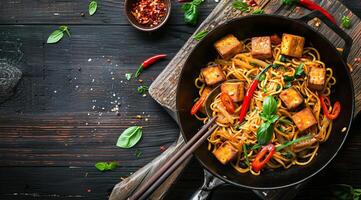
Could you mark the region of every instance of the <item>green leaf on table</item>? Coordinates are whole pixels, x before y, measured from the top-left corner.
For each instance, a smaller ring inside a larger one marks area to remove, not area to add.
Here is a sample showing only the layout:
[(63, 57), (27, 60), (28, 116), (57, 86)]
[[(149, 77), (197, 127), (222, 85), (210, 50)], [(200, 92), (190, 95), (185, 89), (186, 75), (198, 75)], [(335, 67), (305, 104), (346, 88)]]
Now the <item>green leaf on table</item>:
[(130, 148), (137, 144), (140, 140), (142, 136), (142, 128), (139, 126), (132, 126), (123, 131), (123, 132), (119, 137), (117, 141), (116, 146), (122, 148)]
[(232, 3), (232, 7), (243, 12), (250, 12), (250, 9), (249, 5), (245, 2), (241, 0), (236, 0)]
[(47, 40), (47, 43), (52, 44), (52, 43), (56, 43), (61, 40), (64, 34), (63, 35), (63, 31), (59, 30), (56, 30), (52, 32), (49, 36)]
[(95, 165), (95, 166), (98, 170), (104, 172), (102, 171), (107, 171), (116, 169), (118, 167), (118, 163), (116, 162), (97, 162)]
[(137, 88), (137, 91), (139, 94), (143, 94), (147, 92), (149, 88), (149, 87), (142, 85)]
[(184, 12), (184, 20), (186, 24), (188, 24), (195, 25), (197, 22), (199, 13), (199, 9), (198, 9), (200, 5), (203, 1), (204, 0), (193, 0), (193, 1), (185, 3), (181, 7)]
[(251, 13), (254, 14), (264, 14), (264, 10), (259, 8), (255, 10)]
[(202, 31), (200, 31), (193, 36), (193, 39), (197, 41), (199, 41), (203, 39), (208, 33), (208, 31), (204, 30)]
[(92, 16), (96, 11), (97, 9), (97, 2), (95, 1), (91, 1), (89, 4), (88, 8), (89, 14), (90, 15)]
[(69, 37), (71, 37), (68, 27), (64, 25), (63, 25), (59, 27), (59, 31), (60, 29), (61, 31), (66, 33)]
[(125, 73), (126, 80), (130, 80), (132, 77), (132, 73)]
[(344, 28), (349, 29), (351, 26), (351, 21), (349, 17), (347, 16), (343, 16), (341, 20), (343, 22), (341, 23)]

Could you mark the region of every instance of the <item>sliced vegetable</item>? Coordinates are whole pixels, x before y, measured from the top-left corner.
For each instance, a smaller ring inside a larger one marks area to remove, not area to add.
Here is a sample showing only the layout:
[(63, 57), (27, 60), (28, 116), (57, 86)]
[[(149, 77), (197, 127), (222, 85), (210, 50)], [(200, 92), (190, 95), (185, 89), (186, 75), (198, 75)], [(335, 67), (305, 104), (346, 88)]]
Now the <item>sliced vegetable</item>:
[(235, 111), (235, 108), (232, 101), (231, 97), (226, 93), (221, 93), (221, 96), (220, 96), (222, 104), (226, 107), (227, 112), (231, 113), (232, 115)]
[(248, 90), (247, 91), (246, 95), (243, 101), (240, 113), (239, 119), (240, 123), (242, 123), (246, 115), (251, 102), (251, 100), (255, 91), (257, 88), (259, 81), (260, 77), (273, 65), (271, 64), (270, 64), (260, 72), (255, 78), (251, 84)]
[(275, 150), (275, 146), (272, 144), (270, 144), (266, 146), (263, 146), (261, 150), (256, 156), (253, 162), (252, 163), (252, 168), (255, 172), (259, 172), (265, 165), (273, 156), (276, 151)]
[(321, 105), (323, 112), (326, 116), (328, 119), (332, 120), (336, 119), (339, 115), (341, 111), (341, 103), (338, 101), (335, 102), (333, 106), (332, 111), (333, 112), (329, 113), (327, 105), (331, 105), (329, 98), (326, 96), (319, 95), (321, 96), (319, 96), (321, 104)]
[(312, 137), (308, 135), (306, 136), (305, 136), (295, 139), (291, 141), (286, 142), (277, 147), (276, 146), (276, 151), (279, 151), (287, 147), (296, 143), (297, 143), (307, 140), (311, 138)]
[(150, 57), (143, 62), (138, 68), (134, 76), (135, 78), (139, 77), (139, 76), (143, 70), (147, 68), (154, 63), (161, 59), (166, 57), (168, 55), (164, 54), (161, 54), (157, 55)]
[(200, 110), (206, 99), (205, 97), (200, 97), (197, 101), (193, 106), (191, 110), (191, 115), (194, 115), (195, 114)]

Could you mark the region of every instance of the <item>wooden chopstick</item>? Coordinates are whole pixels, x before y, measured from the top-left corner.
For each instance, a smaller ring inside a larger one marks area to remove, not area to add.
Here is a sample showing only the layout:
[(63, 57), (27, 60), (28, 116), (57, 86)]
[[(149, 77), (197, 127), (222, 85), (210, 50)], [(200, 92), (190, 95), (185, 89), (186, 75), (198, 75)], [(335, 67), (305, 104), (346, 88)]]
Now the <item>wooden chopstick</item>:
[(137, 190), (127, 199), (132, 200), (142, 200), (147, 198), (171, 173), (189, 156), (200, 146), (217, 127), (217, 125), (212, 126), (207, 132), (207, 129), (215, 122), (216, 117), (208, 121), (182, 148), (178, 150), (178, 152), (173, 156), (148, 180)]

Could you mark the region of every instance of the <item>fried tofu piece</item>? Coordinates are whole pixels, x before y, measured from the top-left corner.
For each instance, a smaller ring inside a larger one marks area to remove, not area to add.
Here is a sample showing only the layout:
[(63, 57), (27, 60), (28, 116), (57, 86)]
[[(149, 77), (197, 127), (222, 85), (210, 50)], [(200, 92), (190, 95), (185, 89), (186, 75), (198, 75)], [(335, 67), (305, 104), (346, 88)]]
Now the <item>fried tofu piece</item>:
[[(206, 99), (211, 91), (212, 91), (212, 89), (208, 87), (205, 87), (202, 92), (200, 98), (204, 98)], [(206, 114), (205, 107), (205, 103), (203, 103), (203, 104), (200, 111), (204, 114)]]
[(305, 41), (305, 38), (300, 36), (289, 34), (283, 34), (282, 38), (281, 47), (281, 54), (285, 55), (299, 58), (302, 57), (303, 49)]
[(292, 115), (291, 118), (297, 127), (301, 132), (307, 129), (316, 124), (317, 124), (317, 121), (313, 114), (311, 109), (308, 107), (307, 107), (302, 110)]
[(323, 90), (324, 88), (325, 83), (326, 79), (326, 69), (317, 67), (310, 67), (309, 73), (308, 76), (308, 86), (310, 89), (317, 90)]
[(228, 83), (223, 83), (221, 86), (221, 90), (223, 93), (227, 93), (231, 98), (233, 102), (239, 102), (243, 100), (244, 96), (244, 82), (237, 82), (231, 83), (233, 82), (226, 82)]
[(292, 110), (296, 108), (302, 104), (303, 102), (303, 98), (301, 94), (295, 89), (292, 87), (282, 91), (279, 96), (282, 101), (286, 106), (289, 110)]
[(210, 86), (213, 85), (218, 84), (216, 83), (222, 82), (226, 80), (226, 78), (220, 66), (208, 66), (210, 67), (203, 68), (202, 67), (201, 72), (205, 80), (206, 84)]
[(228, 59), (241, 52), (244, 48), (244, 44), (237, 39), (234, 35), (230, 34), (227, 35), (216, 42), (215, 42), (214, 46), (220, 55), (223, 59)]
[(234, 147), (228, 142), (224, 142), (217, 150), (213, 152), (214, 156), (223, 164), (226, 164), (231, 161), (237, 156), (238, 150)]
[(261, 37), (253, 37), (252, 40), (251, 44), (252, 48), (251, 53), (252, 57), (261, 59), (272, 58), (271, 40), (270, 36), (263, 36)]

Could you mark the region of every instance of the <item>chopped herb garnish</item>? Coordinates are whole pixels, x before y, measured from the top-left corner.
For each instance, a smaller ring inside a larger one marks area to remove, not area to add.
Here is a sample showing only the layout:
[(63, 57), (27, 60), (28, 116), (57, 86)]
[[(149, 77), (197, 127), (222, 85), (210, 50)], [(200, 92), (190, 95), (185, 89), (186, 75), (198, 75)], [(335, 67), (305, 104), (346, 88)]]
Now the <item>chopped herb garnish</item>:
[(264, 10), (259, 8), (255, 10), (251, 13), (254, 14), (264, 14)]
[(303, 75), (304, 71), (304, 65), (302, 62), (299, 66), (298, 64), (298, 68), (297, 66), (295, 70), (294, 78), (298, 78)]
[(266, 79), (266, 75), (264, 74), (262, 74), (259, 79), (259, 81), (264, 81)]
[(143, 86), (140, 86), (137, 88), (137, 92), (141, 94), (143, 94), (147, 92), (149, 88), (149, 87), (142, 85)]
[(249, 167), (250, 163), (248, 158), (247, 145), (246, 144), (243, 144), (243, 147), (244, 153), (245, 162)]
[(284, 86), (285, 89), (290, 88), (292, 85), (292, 83), (290, 82), (286, 82)]
[(208, 31), (204, 30), (202, 31), (200, 31), (193, 36), (193, 39), (197, 41), (199, 41), (203, 39), (208, 33)]
[(132, 77), (132, 73), (125, 73), (126, 80), (130, 80)]
[(248, 4), (247, 3), (242, 1), (243, 0), (235, 0), (232, 4), (233, 8), (234, 8), (243, 12), (250, 12), (250, 8)]
[(349, 17), (347, 16), (343, 16), (342, 19), (342, 26), (347, 29), (349, 29), (351, 26), (351, 21)]
[(267, 93), (267, 88), (263, 88), (262, 91), (263, 89), (263, 93)]
[(116, 169), (119, 166), (117, 162), (97, 162), (95, 165), (95, 166), (98, 170), (104, 172), (102, 171), (107, 171)]
[(304, 136), (291, 141), (286, 142), (281, 145), (277, 147), (276, 146), (276, 151), (278, 151), (282, 150), (282, 149), (287, 147), (296, 143), (298, 143), (302, 141), (307, 140), (311, 138), (311, 136), (307, 135), (308, 136)]

